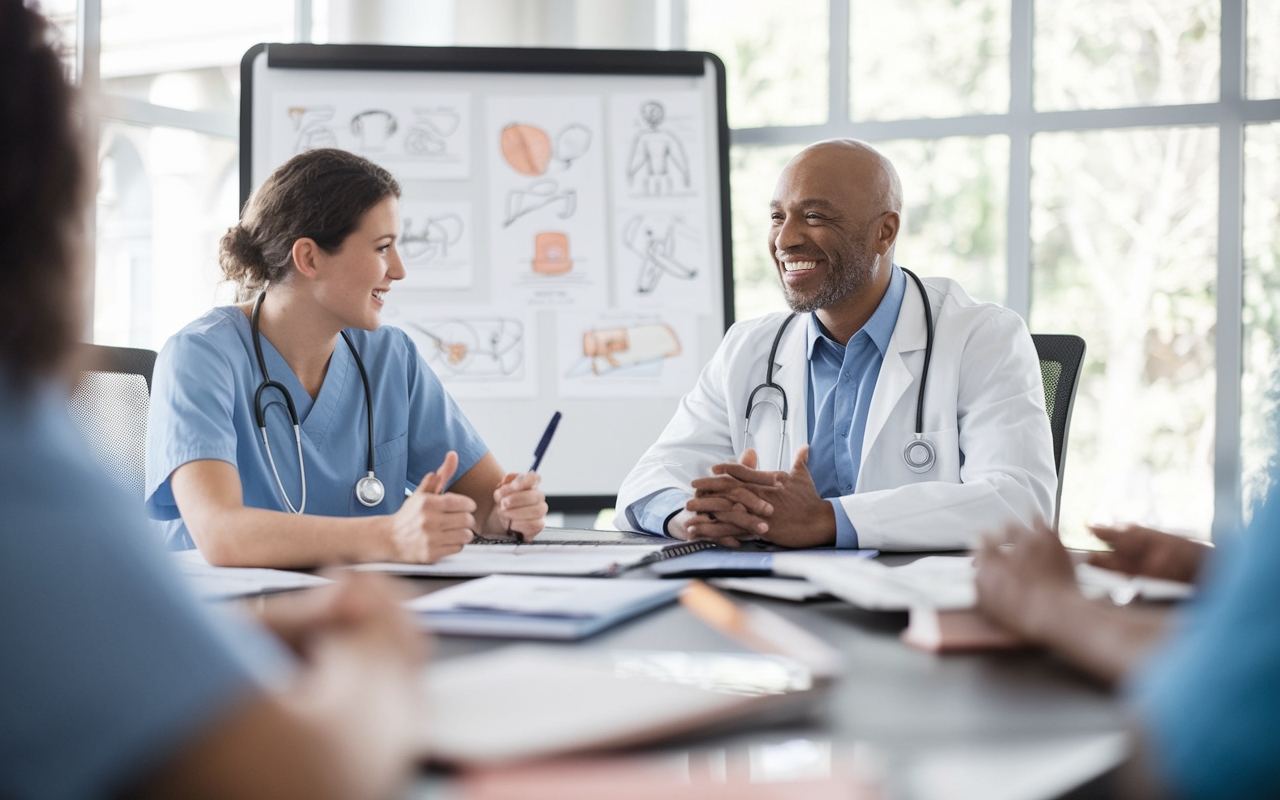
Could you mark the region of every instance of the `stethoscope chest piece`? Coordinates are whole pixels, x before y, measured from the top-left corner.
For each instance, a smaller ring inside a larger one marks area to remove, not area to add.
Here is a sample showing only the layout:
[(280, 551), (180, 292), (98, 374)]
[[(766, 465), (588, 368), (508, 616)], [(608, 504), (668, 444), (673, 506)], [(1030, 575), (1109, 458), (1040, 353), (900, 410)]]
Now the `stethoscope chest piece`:
[(384, 484), (371, 472), (357, 482), (355, 489), (357, 499), (363, 505), (370, 508), (378, 506), (383, 500), (385, 496)]
[(912, 439), (904, 448), (904, 458), (906, 465), (912, 472), (921, 473), (929, 471), (933, 466), (936, 460), (935, 450), (931, 442), (917, 434), (916, 438)]

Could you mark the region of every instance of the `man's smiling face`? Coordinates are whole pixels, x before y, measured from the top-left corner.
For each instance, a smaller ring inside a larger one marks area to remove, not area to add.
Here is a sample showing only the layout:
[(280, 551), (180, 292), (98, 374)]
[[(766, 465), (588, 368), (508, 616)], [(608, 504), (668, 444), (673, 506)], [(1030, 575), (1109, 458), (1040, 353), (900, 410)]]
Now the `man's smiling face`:
[(880, 195), (865, 163), (867, 157), (843, 147), (818, 146), (801, 153), (789, 163), (780, 176), (771, 204), (771, 224), (767, 241), (789, 305), (799, 313), (830, 307), (873, 282), (878, 256), (873, 238), (876, 223), (886, 210), (873, 205)]

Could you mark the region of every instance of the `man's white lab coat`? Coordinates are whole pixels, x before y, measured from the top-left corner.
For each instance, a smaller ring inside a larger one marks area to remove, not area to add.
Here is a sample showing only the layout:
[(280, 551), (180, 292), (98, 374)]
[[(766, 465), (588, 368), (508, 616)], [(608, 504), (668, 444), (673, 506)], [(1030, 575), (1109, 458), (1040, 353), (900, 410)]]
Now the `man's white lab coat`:
[[(935, 445), (937, 463), (923, 475), (907, 469), (902, 450), (914, 436), (919, 383), (926, 347), (925, 313), (920, 293), (909, 283), (881, 368), (869, 410), (857, 483), (853, 493), (839, 498), (863, 547), (887, 550), (929, 550), (971, 548), (985, 531), (997, 532), (1011, 521), (1027, 525), (1053, 519), (1057, 477), (1037, 353), (1023, 320), (1013, 312), (997, 305), (973, 301), (954, 280), (926, 278), (935, 326), (934, 348), (924, 401), (924, 435)], [(773, 407), (759, 404), (753, 413), (750, 442), (744, 439), (747, 400), (753, 388), (765, 381), (767, 354), (786, 313), (779, 313), (733, 325), (657, 442), (648, 449), (619, 489), (617, 525), (627, 526), (627, 506), (665, 487), (692, 492), (690, 481), (710, 474), (711, 465), (738, 459), (749, 446), (757, 449), (760, 469), (778, 469), (781, 418)], [(789, 412), (782, 444), (782, 469), (790, 470), (797, 450), (808, 442), (806, 321), (802, 315), (790, 324), (778, 348), (774, 379), (787, 393)]]

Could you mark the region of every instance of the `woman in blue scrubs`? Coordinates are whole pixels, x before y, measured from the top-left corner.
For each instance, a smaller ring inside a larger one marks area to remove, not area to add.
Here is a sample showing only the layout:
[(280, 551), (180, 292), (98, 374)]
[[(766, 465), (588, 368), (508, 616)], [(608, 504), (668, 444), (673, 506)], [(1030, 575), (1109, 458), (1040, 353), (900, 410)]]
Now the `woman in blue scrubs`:
[[(341, 562), (433, 562), (462, 548), (473, 536), (537, 535), (548, 510), (535, 473), (505, 474), (493, 455), (402, 331), (380, 325), (386, 293), (406, 274), (397, 252), (399, 186), (389, 172), (354, 154), (328, 149), (299, 154), (274, 172), (250, 199), (241, 221), (221, 240), (220, 261), (225, 277), (238, 283), (240, 304), (213, 309), (175, 335), (162, 350), (156, 363), (148, 431), (146, 505), (151, 517), (165, 521), (168, 544), (176, 550), (197, 546), (211, 563), (230, 566), (295, 567)], [(383, 491), (367, 491), (372, 417), (372, 467)]]

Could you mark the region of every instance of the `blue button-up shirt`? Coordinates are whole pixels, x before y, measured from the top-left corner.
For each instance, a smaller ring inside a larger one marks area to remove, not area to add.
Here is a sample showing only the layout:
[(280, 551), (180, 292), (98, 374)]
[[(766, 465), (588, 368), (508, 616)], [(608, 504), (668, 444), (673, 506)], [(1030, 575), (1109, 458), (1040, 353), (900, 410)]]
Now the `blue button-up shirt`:
[(900, 268), (894, 265), (889, 287), (876, 310), (860, 330), (843, 346), (831, 338), (814, 313), (810, 315), (807, 333), (808, 376), (807, 409), (808, 439), (810, 443), (808, 467), (819, 495), (832, 503), (837, 523), (836, 547), (857, 548), (857, 533), (839, 501), (839, 497), (854, 493), (859, 474), (867, 417), (885, 352), (897, 322), (905, 290), (906, 277)]
[[(810, 443), (808, 467), (820, 497), (832, 503), (837, 523), (836, 547), (858, 548), (858, 535), (838, 499), (856, 488), (867, 417), (883, 358), (897, 321), (905, 291), (906, 277), (900, 268), (894, 265), (889, 287), (876, 310), (863, 327), (842, 347), (825, 333), (815, 314), (808, 315), (807, 346), (809, 390), (807, 396), (808, 439)], [(634, 527), (654, 534), (665, 534), (665, 520), (681, 509), (692, 496), (686, 489), (668, 488), (653, 493), (621, 510)]]

